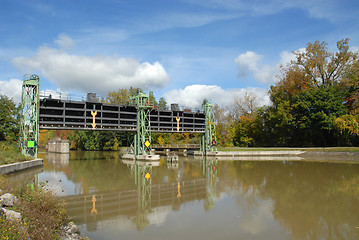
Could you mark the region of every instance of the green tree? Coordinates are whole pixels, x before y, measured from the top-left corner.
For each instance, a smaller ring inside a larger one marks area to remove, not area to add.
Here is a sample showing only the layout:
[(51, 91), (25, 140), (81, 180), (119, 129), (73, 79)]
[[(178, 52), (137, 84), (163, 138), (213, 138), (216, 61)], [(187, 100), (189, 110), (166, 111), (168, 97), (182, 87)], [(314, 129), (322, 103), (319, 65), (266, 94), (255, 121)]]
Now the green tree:
[(338, 51), (334, 53), (329, 52), (327, 47), (327, 43), (323, 41), (323, 42), (316, 41), (313, 43), (308, 43), (306, 51), (296, 53), (297, 58), (294, 64), (299, 67), (310, 80), (318, 87), (323, 85), (326, 86), (332, 86), (342, 80), (345, 74), (353, 63), (357, 57), (355, 53), (349, 51), (349, 38), (341, 40), (337, 42), (337, 47)]
[(127, 137), (127, 133), (122, 132), (108, 131), (72, 131), (67, 137), (71, 144), (71, 149), (90, 150), (96, 150), (94, 151), (103, 150), (107, 151), (110, 150), (116, 151), (119, 150), (119, 147), (125, 145), (123, 144), (128, 144)]
[(293, 134), (294, 145), (309, 146), (336, 146), (338, 143), (338, 138), (336, 137), (334, 127), (336, 118), (349, 113), (342, 101), (345, 97), (343, 93), (339, 91), (334, 87), (322, 87), (303, 92), (295, 97), (292, 112), (294, 120), (291, 127)]
[(108, 93), (104, 100), (106, 103), (115, 104), (120, 104), (124, 105), (130, 103), (130, 97), (135, 94), (139, 89), (134, 88), (130, 87), (130, 89), (120, 89), (117, 91), (113, 91)]
[(355, 115), (350, 114), (346, 114), (339, 117), (335, 119), (334, 127), (338, 132), (341, 138), (339, 139), (341, 145), (355, 146), (359, 146), (359, 114)]
[(0, 141), (6, 140), (9, 141), (14, 142), (18, 139), (19, 129), (19, 109), (15, 104), (12, 99), (10, 99), (6, 96), (0, 94)]
[(154, 94), (151, 90), (149, 93), (149, 97), (150, 103), (155, 107), (153, 108), (158, 109), (158, 103), (155, 98)]
[(168, 110), (167, 102), (166, 101), (164, 97), (161, 97), (158, 103), (158, 106), (159, 110)]
[(269, 92), (273, 105), (268, 107), (261, 108), (256, 123), (257, 128), (255, 140), (262, 145), (285, 146), (334, 146), (344, 143), (343, 138), (349, 139), (342, 134), (344, 124), (339, 124), (341, 117), (356, 111), (358, 91), (358, 79), (359, 67), (357, 53), (349, 52), (349, 39), (344, 39), (337, 42), (337, 51), (333, 53), (328, 51), (327, 43), (317, 41), (313, 43), (308, 43), (307, 47), (304, 51), (296, 52), (296, 60), (292, 61), (286, 66), (282, 67), (282, 72), (279, 82), (271, 87)]
[(358, 114), (356, 112), (359, 106), (359, 60), (357, 59), (346, 72), (346, 73), (342, 81), (342, 85), (345, 90), (349, 92), (349, 96), (346, 100), (346, 104), (351, 112), (354, 114)]
[(254, 133), (255, 129), (254, 124), (255, 116), (251, 117), (243, 116), (241, 116), (235, 130), (234, 145), (237, 146), (246, 147), (250, 147), (255, 145), (255, 142), (253, 136), (256, 134)]
[(294, 52), (296, 59), (292, 61), (287, 65), (282, 67), (281, 72), (283, 73), (279, 77), (279, 82), (275, 85), (271, 86), (270, 92), (271, 100), (275, 104), (283, 100), (291, 100), (291, 97), (303, 91), (314, 88), (319, 88), (321, 85), (326, 87), (339, 85), (345, 78), (350, 78), (357, 75), (358, 71), (351, 72), (353, 69), (353, 65), (357, 60), (358, 57), (356, 53), (349, 51), (349, 39), (347, 38), (337, 42), (337, 52), (333, 53), (328, 51), (327, 44), (328, 43), (316, 41), (313, 43), (308, 43), (306, 49), (303, 51)]

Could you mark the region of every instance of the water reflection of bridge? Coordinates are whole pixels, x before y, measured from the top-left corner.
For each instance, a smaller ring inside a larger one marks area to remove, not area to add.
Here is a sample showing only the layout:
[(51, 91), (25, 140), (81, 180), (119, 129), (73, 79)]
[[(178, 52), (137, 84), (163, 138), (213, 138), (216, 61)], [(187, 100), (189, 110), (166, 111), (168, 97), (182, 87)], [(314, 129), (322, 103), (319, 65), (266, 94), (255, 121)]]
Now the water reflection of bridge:
[(150, 191), (132, 190), (92, 194), (73, 196), (62, 197), (68, 204), (67, 208), (70, 215), (77, 224), (86, 224), (87, 229), (91, 231), (96, 229), (99, 222), (102, 223), (106, 220), (115, 219), (123, 215), (137, 224), (137, 228), (141, 229), (150, 223), (148, 217), (154, 209), (167, 206), (172, 208), (172, 210), (178, 210), (183, 203), (199, 200), (207, 199), (207, 180), (204, 178), (194, 180), (163, 184), (153, 185), (147, 186)]

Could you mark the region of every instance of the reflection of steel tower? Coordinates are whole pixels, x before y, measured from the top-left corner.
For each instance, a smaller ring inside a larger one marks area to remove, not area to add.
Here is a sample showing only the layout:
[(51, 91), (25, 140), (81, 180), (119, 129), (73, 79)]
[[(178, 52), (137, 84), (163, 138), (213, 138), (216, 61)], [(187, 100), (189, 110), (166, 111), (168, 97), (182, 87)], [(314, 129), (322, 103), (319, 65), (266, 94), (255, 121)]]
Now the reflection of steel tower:
[(149, 99), (149, 95), (142, 92), (139, 92), (138, 94), (131, 97), (131, 100), (136, 104), (137, 108), (137, 132), (134, 138), (133, 152), (135, 156), (142, 155), (148, 155), (152, 153), (151, 146), (151, 142), (150, 119), (150, 113), (153, 106)]
[(213, 104), (212, 104), (207, 101), (206, 101), (202, 104), (202, 108), (206, 115), (205, 120), (205, 133), (202, 137), (202, 145), (201, 147), (204, 154), (209, 151), (215, 151), (217, 150), (216, 143), (215, 121), (215, 117), (213, 109)]
[(40, 86), (39, 81), (39, 77), (36, 75), (29, 76), (25, 76), (22, 86), (21, 109), (20, 130), (20, 134), (19, 141), (21, 150), (23, 155), (29, 155), (37, 157), (38, 149), (39, 125), (38, 127), (39, 119), (39, 88)]
[(136, 218), (136, 224), (138, 228), (138, 229), (142, 230), (146, 225), (150, 224), (150, 222), (148, 218), (148, 215), (151, 210), (151, 193), (152, 179), (151, 181), (152, 175), (152, 165), (141, 165), (136, 162), (135, 165), (135, 184), (137, 185), (138, 189), (137, 195), (138, 197), (138, 212)]
[(207, 182), (206, 186), (207, 196), (205, 201), (204, 204), (205, 209), (208, 210), (214, 207), (214, 199), (216, 196), (217, 175), (217, 160), (211, 159), (206, 159), (206, 157), (202, 160), (203, 168), (203, 174), (206, 178), (206, 182)]

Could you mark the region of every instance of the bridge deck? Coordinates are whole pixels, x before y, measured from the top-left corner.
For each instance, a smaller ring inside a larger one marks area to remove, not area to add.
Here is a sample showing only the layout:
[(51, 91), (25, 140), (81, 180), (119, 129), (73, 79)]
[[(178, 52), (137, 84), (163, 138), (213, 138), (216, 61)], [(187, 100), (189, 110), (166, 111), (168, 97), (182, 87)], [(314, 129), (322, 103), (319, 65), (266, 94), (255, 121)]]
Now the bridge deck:
[[(40, 129), (83, 130), (100, 130), (123, 131), (137, 131), (137, 107), (132, 105), (118, 105), (95, 102), (75, 101), (70, 101), (45, 98), (40, 100), (40, 106), (39, 125)], [(200, 112), (167, 111), (152, 109), (150, 115), (151, 132), (162, 132), (203, 133), (205, 130), (205, 114)], [(94, 115), (95, 115), (95, 120), (96, 128), (92, 127)], [(179, 123), (177, 121), (179, 117)]]

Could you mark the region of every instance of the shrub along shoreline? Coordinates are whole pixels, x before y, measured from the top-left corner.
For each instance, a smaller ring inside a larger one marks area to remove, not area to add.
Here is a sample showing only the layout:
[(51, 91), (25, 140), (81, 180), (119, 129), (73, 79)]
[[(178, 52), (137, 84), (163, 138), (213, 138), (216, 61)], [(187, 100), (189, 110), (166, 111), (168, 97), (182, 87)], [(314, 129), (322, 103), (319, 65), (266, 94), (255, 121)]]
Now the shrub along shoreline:
[(41, 183), (37, 185), (32, 182), (27, 184), (23, 184), (16, 183), (0, 175), (0, 239), (18, 239), (22, 240), (33, 239), (49, 239), (84, 240), (90, 240), (85, 236), (81, 236), (79, 229), (73, 222), (69, 221), (69, 217), (66, 208), (66, 202), (62, 200), (54, 193), (45, 188), (45, 184)]
[(13, 194), (17, 199), (12, 206), (8, 207), (7, 210), (11, 210), (16, 212), (21, 213), (21, 219), (9, 219), (4, 215), (0, 217), (1, 221), (0, 228), (0, 239), (59, 239), (62, 226), (68, 223), (68, 216), (65, 206), (65, 202), (60, 200), (56, 195), (49, 191), (45, 190), (43, 186), (38, 186), (32, 183), (26, 185), (22, 184), (17, 184), (2, 176), (0, 176), (0, 187), (2, 194), (7, 193)]

